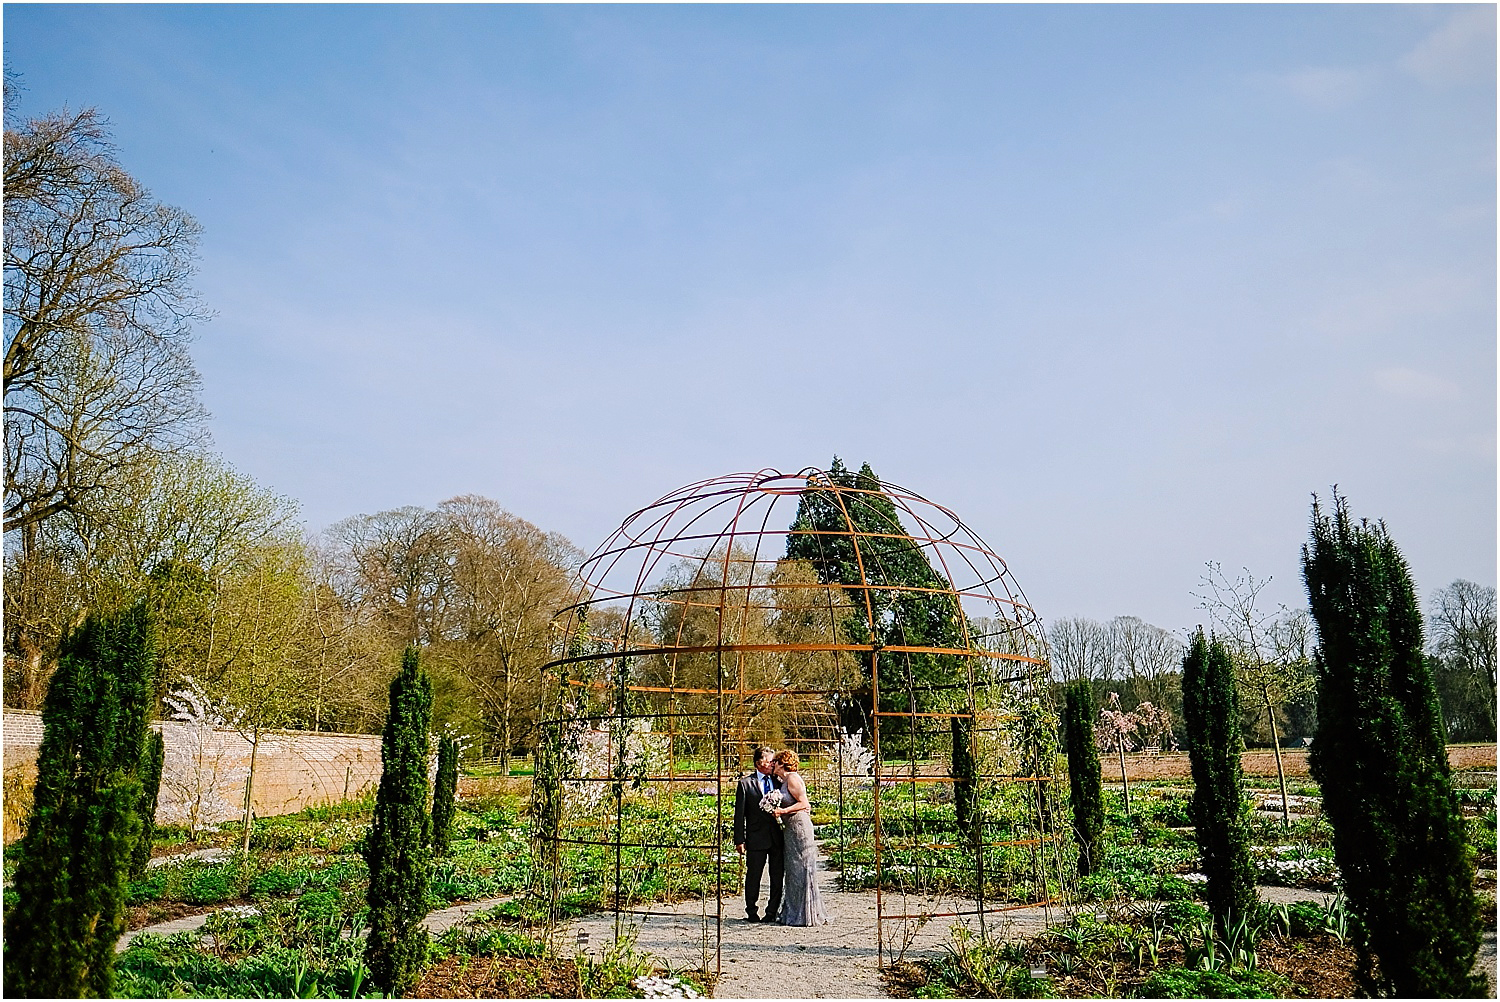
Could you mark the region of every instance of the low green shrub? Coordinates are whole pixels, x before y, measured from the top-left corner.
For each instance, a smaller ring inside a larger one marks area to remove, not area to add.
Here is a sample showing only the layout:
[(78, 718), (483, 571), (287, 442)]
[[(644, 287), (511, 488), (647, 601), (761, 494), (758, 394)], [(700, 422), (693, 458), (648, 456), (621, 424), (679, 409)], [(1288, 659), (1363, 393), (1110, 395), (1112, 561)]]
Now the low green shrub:
[(273, 865), (252, 878), (248, 886), (248, 893), (253, 897), (284, 895), (300, 891), (307, 881), (309, 872), (302, 868)]
[(1210, 914), (1206, 907), (1191, 901), (1172, 901), (1162, 907), (1160, 914), (1164, 923), (1176, 933), (1180, 934), (1185, 931), (1196, 928), (1210, 919)]
[(1136, 998), (1279, 998), (1289, 987), (1285, 979), (1266, 971), (1237, 971), (1232, 973), (1195, 970), (1179, 967), (1156, 970), (1137, 990)]
[(182, 900), (191, 904), (214, 904), (240, 898), (246, 886), (240, 879), (241, 875), (240, 868), (228, 865), (197, 868), (187, 877), (182, 892)]
[(1269, 906), (1268, 911), (1271, 931), (1281, 936), (1294, 937), (1308, 937), (1318, 935), (1326, 931), (1327, 910), (1322, 906), (1312, 901), (1299, 901), (1290, 904)]

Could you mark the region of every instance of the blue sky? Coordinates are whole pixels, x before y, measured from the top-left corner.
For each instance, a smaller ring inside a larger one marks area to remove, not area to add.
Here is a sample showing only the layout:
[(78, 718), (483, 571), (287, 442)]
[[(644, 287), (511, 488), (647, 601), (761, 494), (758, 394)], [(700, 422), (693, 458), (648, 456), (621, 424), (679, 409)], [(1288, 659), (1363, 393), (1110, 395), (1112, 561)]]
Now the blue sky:
[(1201, 620), (1192, 595), (1206, 559), (1272, 576), (1274, 600), (1301, 604), (1298, 558), (1312, 495), (1338, 483), (1357, 514), (1386, 519), (1425, 593), (1458, 577), (1496, 583), (1496, 14), (1493, 6), (830, 7), (4, 6), (5, 60), (26, 86), (21, 114), (94, 104), (110, 117), (126, 168), (205, 226), (197, 285), (216, 314), (195, 346), (217, 446), (233, 465), (301, 502), (310, 530), (353, 514), (478, 492), (591, 550), (630, 512), (683, 484), (731, 471), (825, 465), (834, 452), (951, 507), (997, 550), (1044, 616), (1134, 614), (1177, 630)]

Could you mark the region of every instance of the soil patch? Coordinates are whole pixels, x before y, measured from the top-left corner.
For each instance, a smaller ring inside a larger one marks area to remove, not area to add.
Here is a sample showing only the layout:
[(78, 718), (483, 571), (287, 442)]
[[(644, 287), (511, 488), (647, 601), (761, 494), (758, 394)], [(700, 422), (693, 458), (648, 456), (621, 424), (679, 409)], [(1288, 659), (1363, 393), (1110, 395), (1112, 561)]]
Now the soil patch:
[[(1354, 998), (1358, 988), (1354, 973), (1357, 961), (1355, 950), (1329, 935), (1286, 941), (1267, 938), (1256, 948), (1260, 968), (1287, 977), (1293, 985), (1296, 998)], [(1051, 976), (1050, 992), (1061, 998), (1129, 997), (1152, 974), (1118, 957), (1091, 964), (1082, 964), (1077, 974)], [(927, 969), (919, 963), (903, 962), (889, 966), (881, 975), (888, 993), (894, 997), (918, 997), (919, 991), (933, 982)], [(1161, 968), (1182, 963), (1182, 949), (1174, 944), (1161, 952)], [(1031, 962), (1045, 965), (1049, 958), (1040, 944), (1030, 947)]]
[(409, 994), (414, 998), (576, 998), (581, 997), (581, 982), (573, 959), (496, 957), (450, 957), (429, 967), (421, 980)]
[(1263, 941), (1257, 949), (1260, 967), (1289, 978), (1301, 996), (1311, 998), (1355, 998), (1359, 993), (1355, 972), (1357, 963), (1357, 952), (1347, 944), (1340, 944), (1333, 936), (1324, 935), (1303, 939)]

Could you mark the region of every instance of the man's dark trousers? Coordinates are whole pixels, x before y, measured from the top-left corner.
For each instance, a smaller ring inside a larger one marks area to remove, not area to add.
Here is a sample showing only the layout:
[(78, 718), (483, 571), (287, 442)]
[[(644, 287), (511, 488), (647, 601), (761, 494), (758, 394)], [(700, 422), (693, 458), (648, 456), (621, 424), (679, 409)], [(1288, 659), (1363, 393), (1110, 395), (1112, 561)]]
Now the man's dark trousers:
[[(746, 864), (745, 891), (747, 918), (755, 920), (762, 876), (769, 861), (769, 893), (765, 916), (766, 922), (774, 919), (778, 912), (782, 895), (784, 862), (784, 847), (783, 832), (773, 816), (759, 807), (760, 801), (764, 794), (765, 778), (757, 771), (741, 779), (736, 791), (734, 818), (734, 840), (736, 844), (744, 843)], [(772, 778), (772, 789), (782, 789)]]

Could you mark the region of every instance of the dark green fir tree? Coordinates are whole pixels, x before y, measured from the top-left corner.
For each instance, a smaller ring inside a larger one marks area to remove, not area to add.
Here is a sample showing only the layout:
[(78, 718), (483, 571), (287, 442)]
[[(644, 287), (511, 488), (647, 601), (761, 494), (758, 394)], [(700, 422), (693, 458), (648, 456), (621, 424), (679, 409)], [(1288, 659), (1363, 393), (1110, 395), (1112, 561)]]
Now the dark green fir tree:
[(369, 932), (364, 956), (375, 985), (388, 994), (403, 995), (415, 984), (427, 959), (428, 937), (422, 923), (428, 912), (427, 900), (432, 862), (428, 802), (428, 741), (432, 700), (431, 683), (420, 664), (416, 647), (408, 647), (403, 655), (402, 667), (390, 686), (390, 710), (383, 733), (382, 772), (372, 826), (364, 853), (369, 868)]
[(1101, 763), (1094, 731), (1094, 722), (1099, 714), (1091, 684), (1085, 679), (1079, 679), (1066, 688), (1064, 721), (1074, 830), (1079, 846), (1078, 871), (1080, 877), (1088, 876), (1093, 872), (1105, 820)]
[(1346, 501), (1335, 492), (1333, 511), (1327, 514), (1314, 501), (1310, 541), (1302, 552), (1303, 572), (1320, 645), (1316, 654), (1318, 723), (1309, 765), (1322, 790), (1324, 812), (1333, 829), (1335, 854), (1351, 908), (1363, 926), (1360, 970), (1367, 991), (1403, 997), (1479, 997), (1488, 993), (1483, 977), (1471, 973), (1483, 930), (1473, 888), (1473, 862), (1465, 843), (1463, 821), (1451, 779), (1438, 703), (1424, 648), (1423, 621), (1407, 564), (1383, 524), (1352, 521)]
[[(936, 570), (902, 524), (897, 507), (868, 463), (853, 474), (834, 456), (824, 486), (811, 486), (803, 492), (788, 537), (786, 557), (809, 562), (823, 584), (841, 585), (853, 609), (839, 626), (847, 643), (878, 647), (966, 648), (962, 615), (946, 578)], [(945, 709), (970, 713), (975, 708), (952, 701), (957, 693), (966, 692), (962, 659), (924, 652), (861, 652), (860, 659), (867, 678), (878, 676), (881, 712)], [(966, 819), (974, 800), (972, 718), (960, 717), (952, 733), (952, 765), (958, 814)], [(871, 693), (841, 708), (845, 728), (870, 733)], [(882, 727), (883, 738), (917, 741), (916, 735), (901, 735), (897, 717)]]
[(150, 859), (154, 836), (154, 821), (157, 809), (165, 754), (164, 738), (160, 732), (150, 731), (145, 738), (140, 773), (142, 788), (138, 812), (141, 823), (141, 832), (133, 852), (130, 873), (132, 880), (144, 875)]
[(1207, 878), (1205, 898), (1221, 931), (1226, 930), (1234, 917), (1248, 916), (1256, 904), (1255, 873), (1250, 854), (1251, 833), (1242, 783), (1240, 709), (1229, 649), (1216, 639), (1210, 642), (1199, 628), (1193, 637), (1183, 663), (1183, 711), (1190, 744), (1189, 752), (1194, 789), (1191, 810), (1203, 873)]
[(5, 920), (5, 989), (13, 997), (110, 997), (113, 989), (115, 944), (124, 930), (128, 874), (140, 832), (141, 768), (147, 709), (157, 661), (156, 631), (147, 608), (141, 603), (120, 614), (91, 614), (61, 644), (58, 666), (51, 680), (42, 713), (44, 733), (39, 751), (33, 807), (27, 821), (14, 880), (15, 903)]
[(446, 855), (449, 851), (455, 814), (460, 746), (457, 736), (446, 735), (440, 739), (437, 771), (434, 785), (432, 819), (432, 843), (435, 855)]

